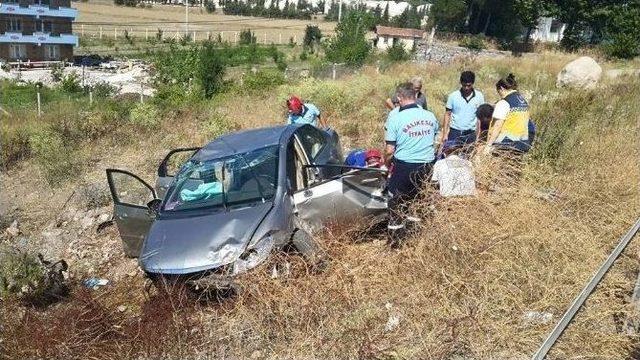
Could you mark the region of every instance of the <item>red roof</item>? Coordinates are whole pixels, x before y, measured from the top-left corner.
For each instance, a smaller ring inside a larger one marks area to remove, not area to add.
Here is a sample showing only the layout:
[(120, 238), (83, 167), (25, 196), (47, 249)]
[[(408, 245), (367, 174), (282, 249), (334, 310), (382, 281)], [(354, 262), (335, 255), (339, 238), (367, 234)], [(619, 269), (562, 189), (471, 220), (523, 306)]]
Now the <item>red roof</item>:
[(425, 30), (414, 29), (404, 28), (398, 28), (382, 26), (378, 25), (376, 28), (376, 34), (379, 36), (403, 37), (406, 38), (422, 38), (426, 34)]

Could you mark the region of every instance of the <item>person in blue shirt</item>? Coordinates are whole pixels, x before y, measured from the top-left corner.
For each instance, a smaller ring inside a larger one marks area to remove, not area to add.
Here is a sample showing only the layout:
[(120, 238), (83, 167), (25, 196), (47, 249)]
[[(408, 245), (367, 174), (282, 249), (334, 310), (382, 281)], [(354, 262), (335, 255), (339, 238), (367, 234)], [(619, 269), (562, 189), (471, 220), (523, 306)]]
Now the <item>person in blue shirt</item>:
[(321, 116), (320, 110), (314, 105), (310, 103), (303, 103), (301, 99), (295, 96), (291, 96), (287, 101), (288, 115), (288, 124), (310, 124), (317, 127), (320, 125), (322, 128), (326, 128), (326, 123)]
[(470, 71), (465, 71), (461, 73), (460, 80), (461, 88), (449, 94), (446, 105), (445, 114), (443, 125), (443, 144), (446, 140), (456, 142), (456, 146), (463, 146), (473, 144), (476, 140), (476, 131), (479, 127), (478, 121), (476, 117), (476, 109), (485, 102), (483, 94), (474, 88), (475, 78), (475, 74)]
[(406, 224), (419, 221), (417, 218), (405, 215), (409, 203), (418, 195), (420, 187), (429, 177), (436, 158), (435, 139), (439, 130), (439, 124), (433, 113), (420, 107), (416, 103), (415, 91), (411, 83), (406, 83), (398, 86), (397, 93), (400, 106), (397, 112), (391, 112), (386, 123), (385, 140), (386, 144), (385, 153), (385, 165), (389, 168), (393, 162), (393, 171), (389, 180), (387, 188), (391, 196), (388, 204), (389, 212), (389, 221), (388, 225), (389, 237), (389, 244), (393, 247), (398, 247), (403, 236), (406, 232)]

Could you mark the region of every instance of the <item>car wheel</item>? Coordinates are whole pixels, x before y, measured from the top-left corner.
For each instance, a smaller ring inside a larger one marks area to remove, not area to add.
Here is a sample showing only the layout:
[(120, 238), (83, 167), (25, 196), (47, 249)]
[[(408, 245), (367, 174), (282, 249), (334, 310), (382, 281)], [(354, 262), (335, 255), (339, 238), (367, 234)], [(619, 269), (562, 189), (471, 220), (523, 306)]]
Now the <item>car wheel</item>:
[(327, 255), (309, 233), (302, 229), (297, 229), (293, 234), (291, 241), (294, 247), (315, 270), (323, 270), (327, 264)]

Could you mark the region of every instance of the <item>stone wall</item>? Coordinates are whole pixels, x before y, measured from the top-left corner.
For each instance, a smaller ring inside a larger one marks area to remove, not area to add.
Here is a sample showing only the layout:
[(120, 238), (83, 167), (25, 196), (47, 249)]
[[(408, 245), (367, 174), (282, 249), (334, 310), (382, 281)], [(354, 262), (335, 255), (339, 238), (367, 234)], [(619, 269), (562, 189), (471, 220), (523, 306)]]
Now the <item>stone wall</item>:
[(506, 51), (490, 50), (473, 50), (463, 47), (457, 46), (436, 42), (434, 42), (429, 52), (427, 41), (422, 41), (417, 44), (415, 56), (418, 62), (436, 62), (442, 64), (447, 64), (452, 62), (457, 59), (462, 58), (493, 57), (492, 58), (509, 56), (512, 54)]

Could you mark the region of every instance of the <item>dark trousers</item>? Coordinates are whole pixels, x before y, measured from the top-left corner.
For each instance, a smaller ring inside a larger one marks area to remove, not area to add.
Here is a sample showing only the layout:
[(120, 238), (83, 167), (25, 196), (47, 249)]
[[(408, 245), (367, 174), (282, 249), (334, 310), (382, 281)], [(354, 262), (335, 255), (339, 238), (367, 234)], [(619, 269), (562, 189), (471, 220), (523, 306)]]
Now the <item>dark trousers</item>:
[(392, 196), (388, 203), (389, 219), (388, 227), (390, 238), (390, 243), (393, 247), (399, 245), (399, 240), (406, 231), (405, 227), (405, 223), (407, 219), (406, 214), (409, 206), (419, 193), (421, 186), (430, 178), (432, 171), (433, 163), (409, 163), (394, 159), (394, 167), (393, 172), (388, 184), (388, 189)]
[(476, 130), (459, 130), (454, 128), (450, 128), (447, 140), (455, 143), (455, 146), (462, 146), (469, 145), (473, 144), (476, 140)]

